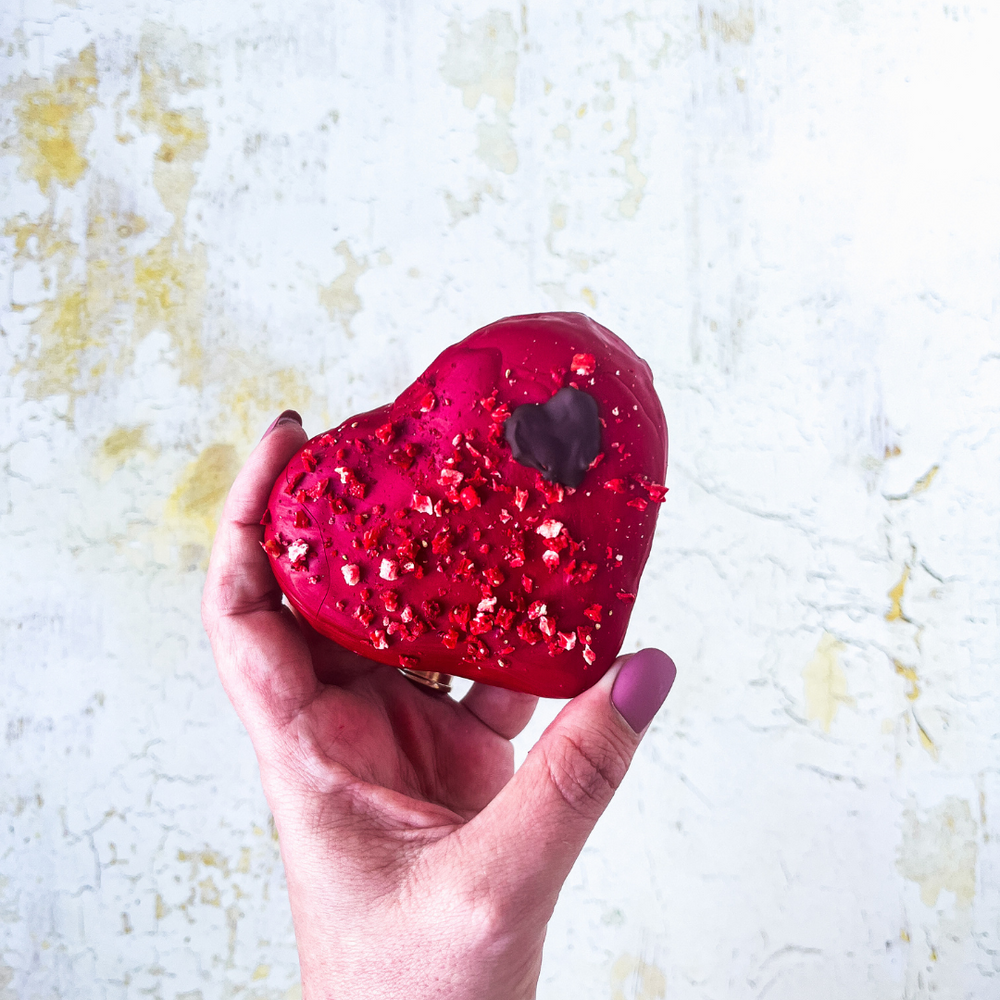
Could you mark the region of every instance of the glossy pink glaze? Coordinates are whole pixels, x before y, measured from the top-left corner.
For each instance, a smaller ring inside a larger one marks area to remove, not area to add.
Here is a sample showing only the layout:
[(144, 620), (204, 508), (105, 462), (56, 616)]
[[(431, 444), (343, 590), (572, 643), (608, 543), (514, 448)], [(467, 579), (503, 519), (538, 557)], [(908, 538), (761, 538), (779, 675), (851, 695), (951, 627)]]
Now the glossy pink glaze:
[[(571, 697), (595, 683), (611, 665), (623, 642), (640, 575), (649, 554), (666, 470), (667, 428), (648, 366), (611, 332), (581, 314), (551, 313), (507, 318), (479, 330), (447, 350), (392, 404), (357, 416), (313, 440), (293, 458), (275, 484), (265, 518), (265, 545), (281, 589), (317, 630), (346, 647), (381, 663), (444, 672), (547, 697)], [(566, 384), (595, 396), (602, 423), (602, 458), (573, 493), (542, 482), (538, 473), (515, 462), (502, 434), (504, 414), (524, 403), (543, 403)], [(570, 371), (574, 356), (590, 354), (595, 360), (577, 359), (585, 374)], [(420, 448), (405, 469), (405, 446)], [(450, 531), (451, 545), (445, 548), (442, 530)]]

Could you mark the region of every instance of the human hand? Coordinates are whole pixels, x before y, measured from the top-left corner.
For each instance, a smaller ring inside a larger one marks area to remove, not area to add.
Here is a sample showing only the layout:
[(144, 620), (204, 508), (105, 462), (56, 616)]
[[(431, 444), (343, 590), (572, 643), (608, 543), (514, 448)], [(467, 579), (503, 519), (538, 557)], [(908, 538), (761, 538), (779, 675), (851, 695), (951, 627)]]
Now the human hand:
[(475, 683), (461, 702), (421, 689), (389, 667), (366, 660), (318, 634), (286, 606), (262, 548), (260, 521), (275, 479), (306, 438), (297, 415), (283, 414), (268, 431), (237, 478), (228, 497), (213, 549), (201, 610), (223, 684), (255, 747), (265, 793), (277, 826), (287, 880), (306, 998), (505, 1000), (534, 997), (545, 931), (563, 881), (626, 772), (639, 739), (674, 682), (675, 668), (669, 657), (655, 649), (621, 658), (597, 684), (565, 705), (515, 775), (512, 739), (529, 722), (537, 698)]

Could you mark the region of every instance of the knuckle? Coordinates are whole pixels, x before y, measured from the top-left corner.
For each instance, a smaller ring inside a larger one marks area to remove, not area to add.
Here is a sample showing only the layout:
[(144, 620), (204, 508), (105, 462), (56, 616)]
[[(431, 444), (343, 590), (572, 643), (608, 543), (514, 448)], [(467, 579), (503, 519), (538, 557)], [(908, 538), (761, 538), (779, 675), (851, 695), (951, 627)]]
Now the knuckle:
[(550, 781), (568, 808), (585, 819), (595, 821), (605, 809), (625, 776), (630, 761), (627, 752), (605, 736), (584, 738), (561, 734), (552, 750), (545, 755)]

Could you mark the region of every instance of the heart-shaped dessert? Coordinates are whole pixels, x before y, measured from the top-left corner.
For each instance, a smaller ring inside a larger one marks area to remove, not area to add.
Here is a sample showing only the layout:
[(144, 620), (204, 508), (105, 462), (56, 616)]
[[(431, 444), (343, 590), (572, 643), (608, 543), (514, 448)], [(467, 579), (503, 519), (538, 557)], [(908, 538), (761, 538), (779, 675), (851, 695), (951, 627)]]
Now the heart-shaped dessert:
[(666, 493), (667, 428), (649, 368), (613, 333), (581, 314), (551, 313), (507, 318), (483, 328), (447, 350), (391, 404), (357, 416), (313, 439), (292, 459), (275, 485), (264, 517), (265, 547), (283, 592), (315, 629), (351, 650), (391, 666), (447, 673), (542, 696), (570, 698), (598, 681), (621, 648), (642, 569), (650, 552), (659, 503)]

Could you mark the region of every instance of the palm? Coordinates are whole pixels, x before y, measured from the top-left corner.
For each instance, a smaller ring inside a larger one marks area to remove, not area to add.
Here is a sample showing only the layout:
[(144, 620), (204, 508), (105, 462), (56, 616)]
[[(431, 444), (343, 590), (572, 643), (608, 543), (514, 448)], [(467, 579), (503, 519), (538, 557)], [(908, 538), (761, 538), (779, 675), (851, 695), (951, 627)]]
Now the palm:
[(479, 812), (509, 780), (513, 772), (513, 752), (510, 742), (485, 724), (464, 705), (447, 696), (425, 692), (391, 668), (359, 656), (320, 635), (298, 619), (298, 636), (288, 636), (300, 655), (310, 656), (310, 666), (322, 683), (318, 695), (302, 708), (295, 722), (319, 758), (312, 763), (335, 774), (346, 772), (368, 785), (400, 793), (426, 806), (436, 819), (442, 819), (440, 806), (465, 820)]

